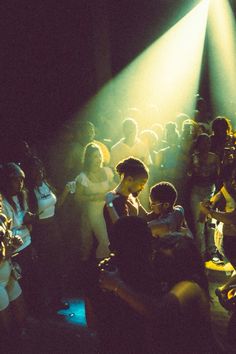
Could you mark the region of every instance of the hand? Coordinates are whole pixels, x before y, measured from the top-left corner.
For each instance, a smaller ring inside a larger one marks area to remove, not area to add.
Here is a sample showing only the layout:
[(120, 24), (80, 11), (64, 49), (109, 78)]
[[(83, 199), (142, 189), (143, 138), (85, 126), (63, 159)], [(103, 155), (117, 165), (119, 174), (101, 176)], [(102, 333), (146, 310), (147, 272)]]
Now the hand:
[(110, 291), (115, 291), (122, 281), (121, 280), (118, 269), (114, 271), (111, 271), (101, 270), (99, 278), (99, 284), (102, 289)]
[(31, 224), (34, 219), (35, 219), (36, 216), (37, 215), (30, 212), (26, 212), (24, 217), (23, 222), (25, 224)]
[(65, 186), (65, 190), (69, 193), (74, 194), (76, 191), (76, 181), (69, 181), (71, 182), (67, 182)]
[(12, 236), (11, 241), (11, 245), (12, 243), (13, 248), (17, 249), (18, 248), (23, 244), (23, 241), (21, 237), (17, 235), (16, 236)]
[(120, 197), (113, 191), (106, 193), (105, 197), (105, 201), (107, 205), (108, 204), (112, 202), (117, 198)]

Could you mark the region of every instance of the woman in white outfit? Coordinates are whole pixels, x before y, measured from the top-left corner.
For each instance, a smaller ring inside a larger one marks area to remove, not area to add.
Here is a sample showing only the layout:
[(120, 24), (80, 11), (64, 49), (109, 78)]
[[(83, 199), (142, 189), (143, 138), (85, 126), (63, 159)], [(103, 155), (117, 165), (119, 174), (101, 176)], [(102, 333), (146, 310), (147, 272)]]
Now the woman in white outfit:
[(82, 261), (87, 261), (91, 256), (94, 244), (94, 237), (97, 243), (96, 252), (96, 259), (100, 259), (109, 255), (109, 242), (105, 223), (103, 215), (104, 199), (106, 193), (114, 187), (113, 180), (113, 173), (111, 169), (103, 166), (103, 156), (100, 147), (93, 143), (87, 145), (84, 156), (83, 172), (80, 173), (76, 178), (76, 200), (83, 205), (81, 218), (80, 241), (80, 257)]
[(3, 199), (2, 207), (3, 205), (3, 212), (9, 220), (11, 218), (11, 232), (15, 235), (19, 235), (22, 239), (23, 243), (15, 250), (16, 260), (19, 264), (22, 270), (23, 277), (20, 281), (20, 284), (23, 290), (26, 303), (29, 310), (34, 307), (34, 295), (38, 290), (35, 282), (34, 261), (34, 249), (32, 248), (31, 237), (31, 224), (34, 216), (29, 211), (27, 200), (27, 194), (24, 185), (25, 175), (22, 169), (16, 163), (8, 163), (1, 170), (0, 188)]
[[(1, 344), (5, 339), (6, 343), (8, 339), (12, 340), (13, 324), (12, 320), (14, 315), (17, 324), (18, 334), (22, 331), (25, 318), (25, 308), (21, 288), (17, 280), (16, 273), (14, 273), (11, 256), (15, 249), (16, 249), (24, 243), (19, 236), (13, 236), (10, 230), (10, 222), (4, 214), (2, 214), (2, 196), (0, 193), (0, 321), (3, 337), (1, 337)], [(16, 334), (14, 333), (14, 339)]]

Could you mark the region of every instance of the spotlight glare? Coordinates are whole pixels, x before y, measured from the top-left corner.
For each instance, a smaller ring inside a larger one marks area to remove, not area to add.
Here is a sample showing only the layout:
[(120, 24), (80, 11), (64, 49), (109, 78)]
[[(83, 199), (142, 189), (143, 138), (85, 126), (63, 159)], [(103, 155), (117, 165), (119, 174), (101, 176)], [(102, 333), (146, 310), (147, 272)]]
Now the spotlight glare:
[(235, 89), (236, 85), (236, 63), (235, 59), (236, 55), (236, 28), (234, 15), (229, 3), (228, 0), (217, 0), (210, 3), (208, 26), (209, 50), (210, 83), (212, 99), (215, 109), (214, 115), (218, 115), (221, 114), (235, 119), (236, 105)]
[[(123, 111), (130, 107), (137, 107), (144, 112), (148, 105), (157, 105), (159, 113), (158, 122), (163, 123), (174, 119), (179, 112), (183, 112), (192, 115), (195, 105), (195, 95), (198, 91), (199, 82), (202, 58), (206, 29), (209, 0), (203, 0), (194, 8), (132, 62), (116, 77), (103, 87), (100, 91), (89, 103), (86, 107), (87, 115), (91, 116), (102, 110), (105, 106), (110, 108), (114, 105)], [(140, 125), (144, 127), (155, 122), (139, 122)]]

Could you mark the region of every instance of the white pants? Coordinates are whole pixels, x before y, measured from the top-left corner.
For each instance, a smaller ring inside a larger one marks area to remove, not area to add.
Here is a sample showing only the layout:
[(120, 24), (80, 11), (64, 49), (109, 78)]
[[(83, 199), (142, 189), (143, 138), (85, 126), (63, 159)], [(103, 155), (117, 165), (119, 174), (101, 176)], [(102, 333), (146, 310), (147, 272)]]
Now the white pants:
[(22, 291), (20, 286), (17, 280), (15, 280), (11, 274), (11, 266), (9, 262), (10, 261), (5, 260), (0, 263), (0, 311), (4, 310), (8, 307), (10, 302), (14, 301), (16, 299), (21, 295)]

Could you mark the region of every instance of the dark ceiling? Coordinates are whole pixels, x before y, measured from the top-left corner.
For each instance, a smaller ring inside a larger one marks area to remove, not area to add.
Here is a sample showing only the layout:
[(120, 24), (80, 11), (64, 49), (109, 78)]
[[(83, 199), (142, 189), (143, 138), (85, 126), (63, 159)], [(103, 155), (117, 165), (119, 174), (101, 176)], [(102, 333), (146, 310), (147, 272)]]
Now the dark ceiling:
[[(0, 19), (1, 46), (0, 57), (2, 78), (0, 87), (2, 134), (11, 133), (16, 133), (22, 137), (36, 139), (53, 133), (63, 122), (67, 121), (88, 98), (96, 92), (109, 76), (113, 76), (156, 38), (162, 34), (197, 2), (188, 0), (148, 0), (144, 1), (134, 0), (112, 0), (36, 1), (26, 0), (16, 1), (6, 0), (0, 4)], [(107, 63), (109, 70), (103, 70)], [(103, 75), (98, 71), (104, 71)]]

